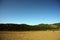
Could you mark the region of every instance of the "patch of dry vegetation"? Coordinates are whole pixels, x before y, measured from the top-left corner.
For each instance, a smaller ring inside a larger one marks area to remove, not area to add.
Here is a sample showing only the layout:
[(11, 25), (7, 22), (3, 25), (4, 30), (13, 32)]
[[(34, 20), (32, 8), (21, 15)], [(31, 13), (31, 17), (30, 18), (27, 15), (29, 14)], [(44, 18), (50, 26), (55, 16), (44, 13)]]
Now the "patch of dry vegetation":
[(0, 30), (0, 40), (60, 40), (60, 31), (53, 31), (55, 32), (51, 31), (28, 31), (20, 32), (16, 32), (10, 31), (12, 32), (7, 31), (3, 31), (1, 32)]

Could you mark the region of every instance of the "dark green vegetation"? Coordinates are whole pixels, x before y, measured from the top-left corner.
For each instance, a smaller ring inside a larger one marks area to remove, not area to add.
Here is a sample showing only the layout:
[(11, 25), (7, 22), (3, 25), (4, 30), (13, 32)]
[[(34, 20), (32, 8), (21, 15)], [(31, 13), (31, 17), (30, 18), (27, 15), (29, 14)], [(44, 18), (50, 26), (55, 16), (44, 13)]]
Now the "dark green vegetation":
[(59, 30), (60, 28), (60, 23), (56, 23), (54, 24), (43, 24), (33, 25), (21, 24), (0, 24), (0, 31), (38, 31), (41, 30), (39, 31), (43, 30), (45, 31), (46, 30)]

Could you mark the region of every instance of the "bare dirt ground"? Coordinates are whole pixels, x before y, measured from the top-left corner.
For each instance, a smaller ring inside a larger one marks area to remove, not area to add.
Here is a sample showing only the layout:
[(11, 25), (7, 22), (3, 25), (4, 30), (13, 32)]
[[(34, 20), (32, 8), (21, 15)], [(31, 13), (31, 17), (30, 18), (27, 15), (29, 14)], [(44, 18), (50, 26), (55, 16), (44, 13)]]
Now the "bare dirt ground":
[(60, 31), (53, 31), (55, 32), (51, 31), (28, 31), (22, 32), (24, 31), (20, 32), (15, 32), (11, 31), (13, 32), (5, 31), (0, 31), (0, 40), (60, 40)]

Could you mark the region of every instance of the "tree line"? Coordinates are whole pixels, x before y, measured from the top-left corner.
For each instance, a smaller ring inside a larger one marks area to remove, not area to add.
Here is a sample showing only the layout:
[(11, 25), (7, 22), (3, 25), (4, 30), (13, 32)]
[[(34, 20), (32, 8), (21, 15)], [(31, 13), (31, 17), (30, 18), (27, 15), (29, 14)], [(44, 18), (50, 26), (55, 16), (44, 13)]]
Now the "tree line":
[(60, 28), (60, 23), (56, 23), (54, 24), (42, 24), (34, 25), (22, 24), (0, 24), (0, 31), (40, 31), (53, 30), (59, 30)]

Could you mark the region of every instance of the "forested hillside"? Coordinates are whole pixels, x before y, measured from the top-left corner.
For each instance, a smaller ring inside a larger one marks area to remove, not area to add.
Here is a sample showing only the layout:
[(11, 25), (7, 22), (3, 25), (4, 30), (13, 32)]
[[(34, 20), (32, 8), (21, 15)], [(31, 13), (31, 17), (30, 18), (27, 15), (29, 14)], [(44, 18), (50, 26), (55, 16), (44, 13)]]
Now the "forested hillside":
[(60, 28), (60, 23), (50, 24), (43, 24), (33, 25), (21, 24), (1, 24), (0, 22), (0, 31), (37, 31), (41, 30), (39, 31), (44, 30), (44, 31), (47, 30), (59, 30)]

